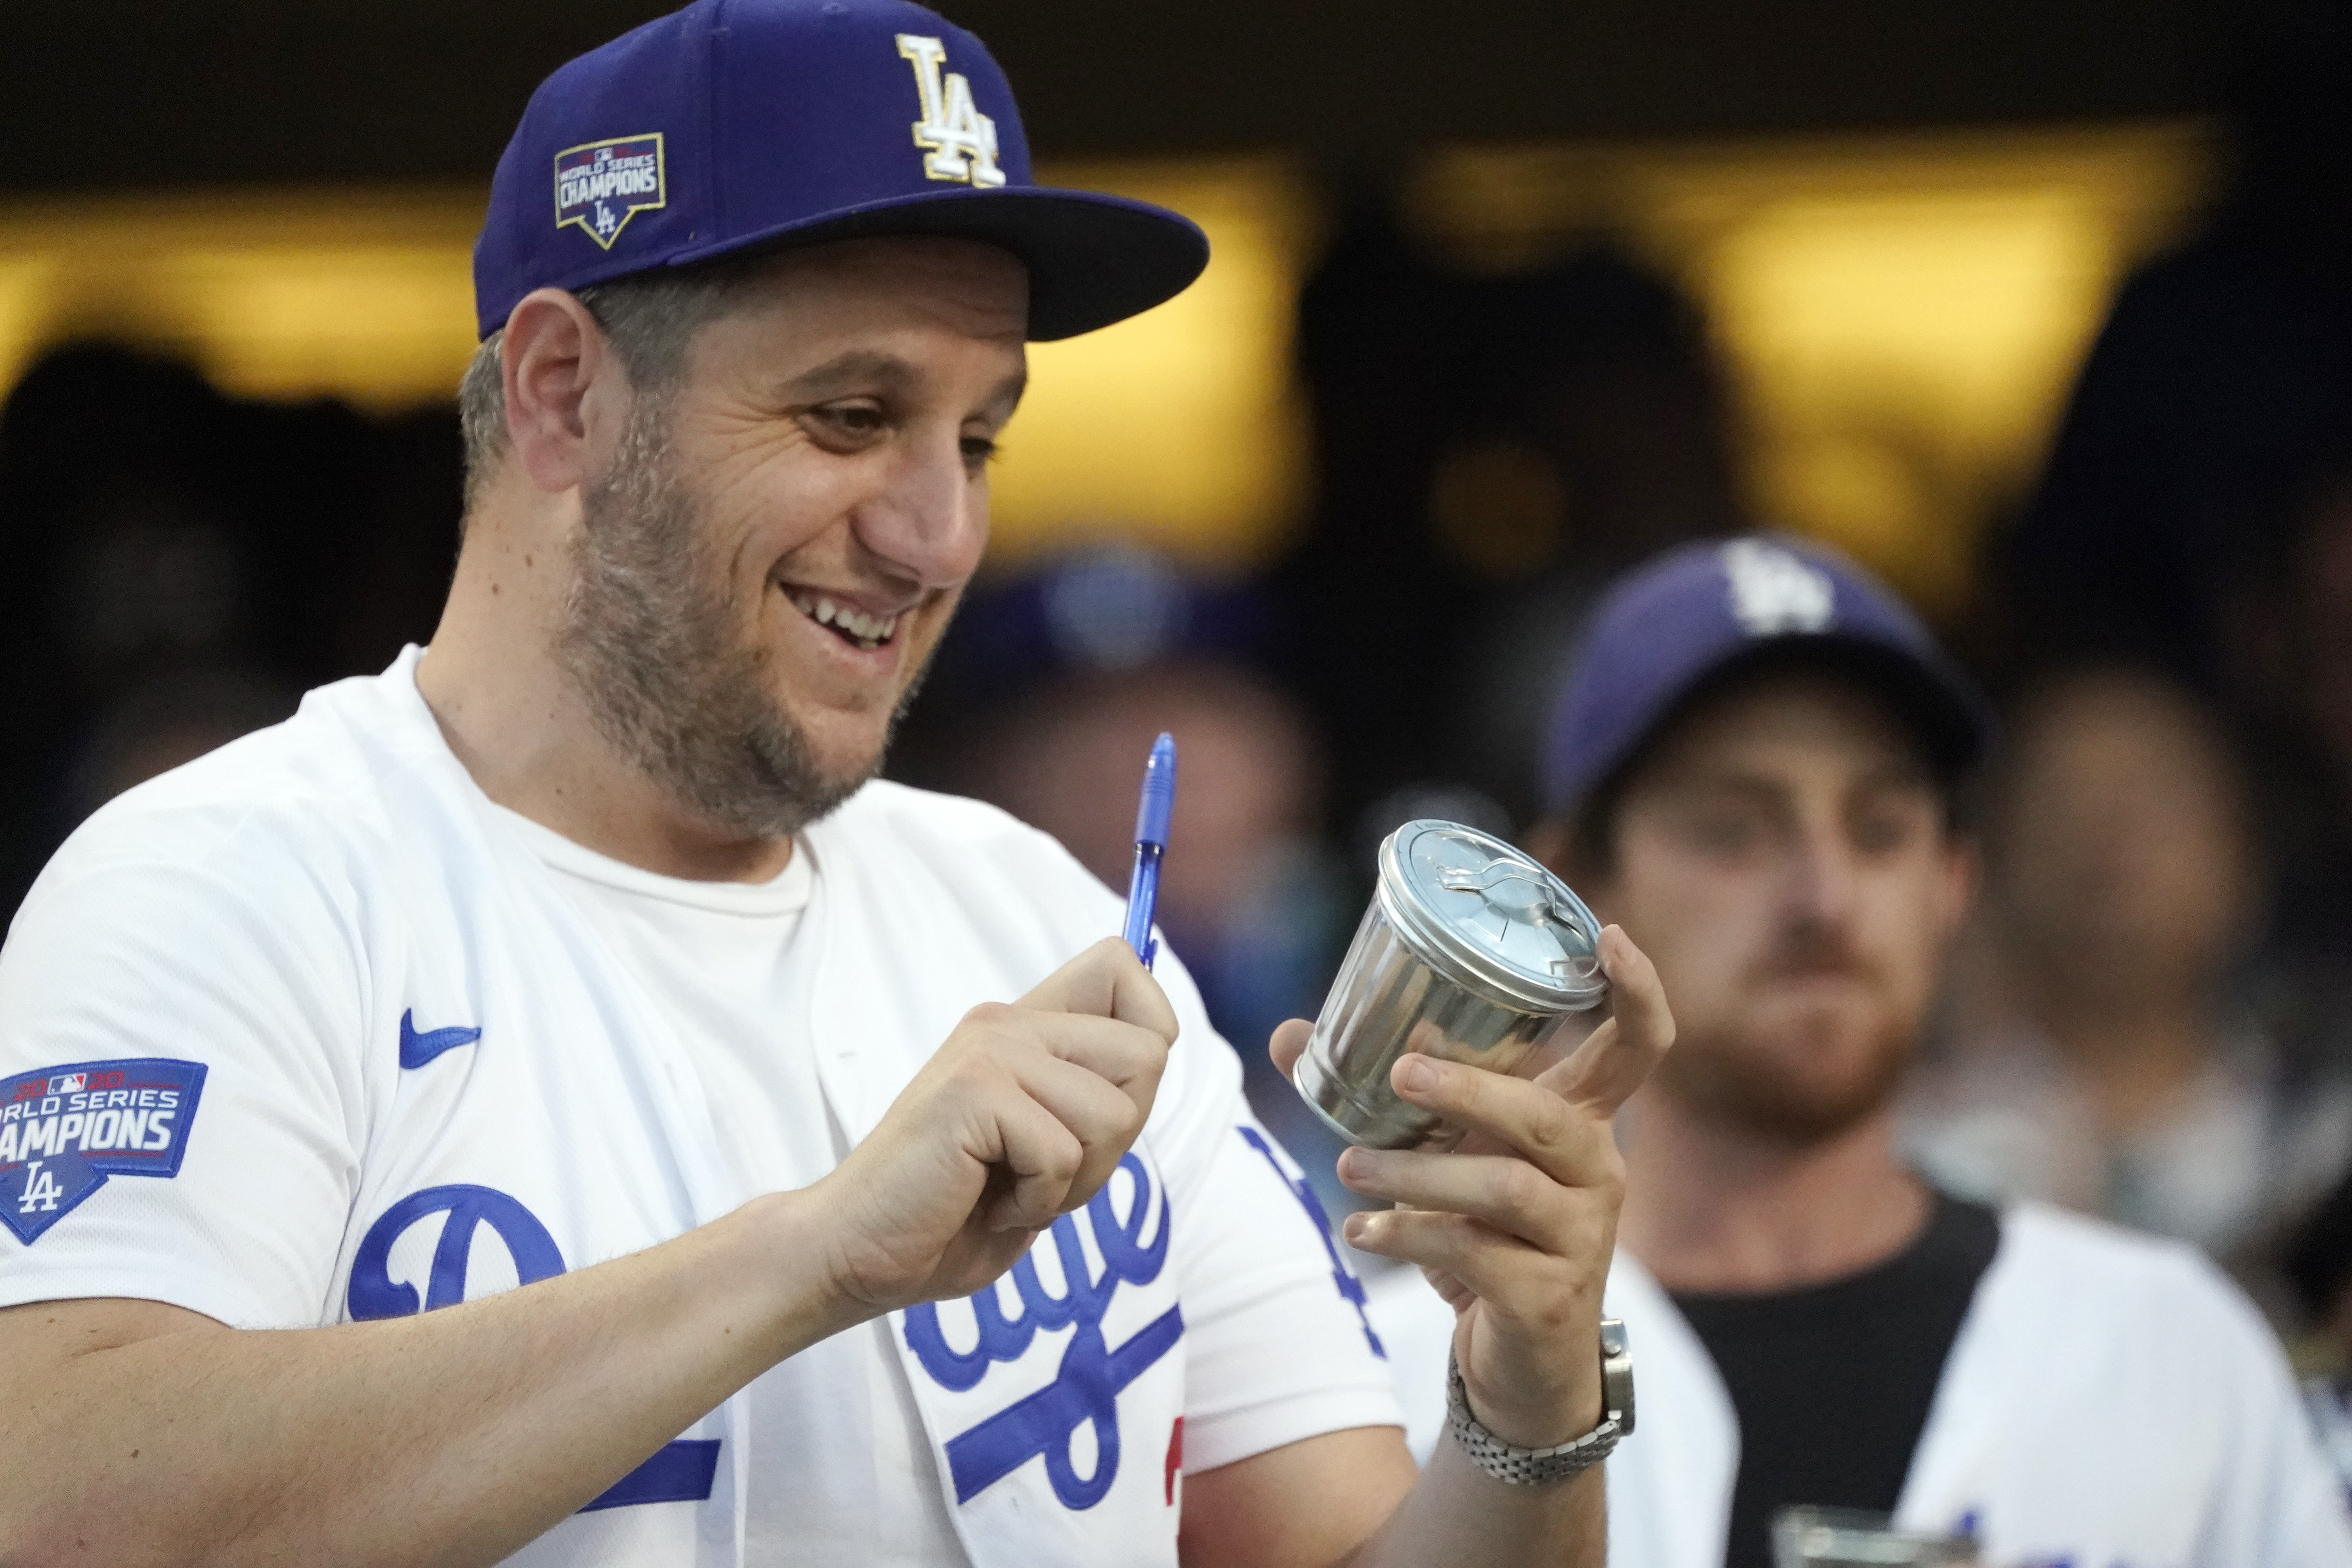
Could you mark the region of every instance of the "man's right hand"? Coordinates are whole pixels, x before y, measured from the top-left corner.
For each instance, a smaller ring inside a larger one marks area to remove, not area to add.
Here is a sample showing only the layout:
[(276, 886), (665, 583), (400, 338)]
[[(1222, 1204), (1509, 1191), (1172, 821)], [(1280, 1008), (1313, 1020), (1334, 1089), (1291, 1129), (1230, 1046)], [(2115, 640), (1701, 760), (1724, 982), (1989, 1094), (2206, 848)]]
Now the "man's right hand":
[(1014, 1004), (974, 1007), (898, 1098), (871, 1134), (807, 1194), (825, 1240), (824, 1262), (835, 1289), (855, 1308), (872, 1313), (969, 1294), (1005, 1273), (1057, 1215), (1081, 1206), (1103, 1186), (1146, 1122), (1179, 1023), (1163, 992), (1125, 943), (1113, 937), (1090, 947)]

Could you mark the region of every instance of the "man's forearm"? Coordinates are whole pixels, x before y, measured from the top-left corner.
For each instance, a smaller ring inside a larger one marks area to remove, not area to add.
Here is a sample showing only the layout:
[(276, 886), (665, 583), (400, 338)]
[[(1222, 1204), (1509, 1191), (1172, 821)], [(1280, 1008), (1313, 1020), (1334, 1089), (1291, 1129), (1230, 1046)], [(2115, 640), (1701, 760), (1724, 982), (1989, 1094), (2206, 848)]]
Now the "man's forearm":
[(1491, 1568), (1602, 1568), (1606, 1556), (1604, 1466), (1595, 1466), (1570, 1480), (1541, 1486), (1512, 1485), (1489, 1478), (1447, 1437), (1441, 1438), (1428, 1465), (1382, 1531), (1354, 1555), (1348, 1568), (1423, 1568), (1440, 1563), (1475, 1563)]
[[(282, 1331), (236, 1331), (186, 1314), (189, 1328), (156, 1334), (152, 1305), (123, 1302), (111, 1324), (100, 1303), (45, 1302), (9, 1310), (9, 1364), (0, 1367), (7, 1480), (0, 1489), (0, 1561), (130, 1565), (197, 1563), (473, 1564), (495, 1563), (562, 1520), (772, 1364), (867, 1314), (832, 1299), (812, 1269), (802, 1194), (775, 1194), (648, 1251), (481, 1300), (400, 1320)], [(119, 1342), (142, 1309), (147, 1337)]]

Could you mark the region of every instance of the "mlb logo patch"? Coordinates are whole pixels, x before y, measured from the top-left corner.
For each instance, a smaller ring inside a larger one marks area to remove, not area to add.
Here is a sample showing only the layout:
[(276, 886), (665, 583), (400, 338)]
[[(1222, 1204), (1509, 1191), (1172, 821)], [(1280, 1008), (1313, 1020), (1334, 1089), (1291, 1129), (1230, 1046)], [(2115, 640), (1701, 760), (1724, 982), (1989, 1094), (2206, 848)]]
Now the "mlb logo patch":
[(207, 1071), (204, 1064), (167, 1058), (127, 1058), (42, 1068), (0, 1079), (0, 1222), (27, 1247), (117, 1173), (172, 1178), (180, 1168)]
[(666, 206), (666, 175), (663, 135), (658, 132), (583, 144), (557, 153), (554, 160), (556, 227), (575, 226), (607, 251), (635, 213)]

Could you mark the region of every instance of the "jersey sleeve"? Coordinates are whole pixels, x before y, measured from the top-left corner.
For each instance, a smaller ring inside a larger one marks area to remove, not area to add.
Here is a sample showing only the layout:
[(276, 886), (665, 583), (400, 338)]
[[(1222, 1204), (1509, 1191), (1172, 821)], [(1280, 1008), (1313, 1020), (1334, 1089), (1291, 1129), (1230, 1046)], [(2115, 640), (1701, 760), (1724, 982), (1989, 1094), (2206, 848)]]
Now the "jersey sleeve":
[(1181, 1282), (1187, 1357), (1183, 1468), (1187, 1474), (1207, 1471), (1301, 1439), (1357, 1426), (1402, 1426), (1382, 1347), (1365, 1311), (1364, 1288), (1344, 1260), (1319, 1203), (1297, 1166), (1248, 1110), (1234, 1049), (1214, 1033), (1181, 964), (1163, 957), (1160, 976), (1184, 1027), (1155, 1114), (1154, 1148), (1166, 1164), (1175, 1226), (1172, 1244)]
[(50, 865), (18, 913), (0, 954), (0, 1305), (94, 1296), (163, 1300), (240, 1328), (305, 1326), (330, 1320), (330, 1283), (356, 1184), (365, 1121), (358, 1067), (362, 980), (348, 899), (265, 832), (208, 832), (134, 811), (94, 818)]

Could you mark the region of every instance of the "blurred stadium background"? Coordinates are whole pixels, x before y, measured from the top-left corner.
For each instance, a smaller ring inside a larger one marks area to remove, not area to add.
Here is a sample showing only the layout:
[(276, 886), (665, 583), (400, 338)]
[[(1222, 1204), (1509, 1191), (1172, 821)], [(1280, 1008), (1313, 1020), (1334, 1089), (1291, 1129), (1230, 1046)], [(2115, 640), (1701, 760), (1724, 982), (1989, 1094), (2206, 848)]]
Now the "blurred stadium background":
[[(1952, 1180), (2016, 1181), (2020, 1137), (2070, 1154), (2065, 1200), (2210, 1246), (2327, 1365), (2351, 1356), (2352, 993), (2352, 26), (2339, 0), (1613, 1), (1312, 5), (1282, 0), (945, 0), (944, 11), (990, 41), (1020, 92), (1041, 176), (1163, 201), (1204, 224), (1215, 259), (1185, 296), (1097, 335), (1034, 348), (1033, 386), (997, 468), (992, 553), (892, 764), (905, 776), (995, 798), (1122, 878), (1124, 795), (1093, 787), (1171, 726), (1189, 759), (1163, 915), (1226, 1033), (1249, 1050), (1274, 1019), (1311, 1008), (1359, 908), (1370, 844), (1406, 816), (1443, 814), (1509, 832), (1534, 812), (1527, 763), (1564, 649), (1599, 583), (1662, 543), (1748, 526), (1782, 527), (1839, 544), (1901, 588), (2028, 722), (1993, 815), (1993, 895), (1964, 945), (1935, 1062)], [(474, 344), (469, 254), (492, 167), (533, 85), (560, 62), (668, 7), (657, 1), (18, 0), (0, 12), (0, 912), (81, 816), (123, 787), (289, 710), (297, 693), (429, 637), (454, 553), (459, 478), (453, 389)], [(2032, 985), (2178, 1005), (2207, 1048), (2171, 1064), (2088, 1060)], [(2172, 1171), (2178, 1204), (2132, 1208), (2099, 1184), (2144, 1166)], [(2162, 1072), (2144, 1125), (2086, 1110), (2120, 1079)], [(2050, 929), (2080, 933), (2072, 971), (2033, 978), (2016, 954)], [(2234, 894), (2153, 871), (2183, 864), (2251, 867)], [(1277, 1084), (1260, 1101), (1289, 1137), (1312, 1142)], [(2221, 1157), (2197, 1140), (2221, 1124), (2259, 1130)]]

